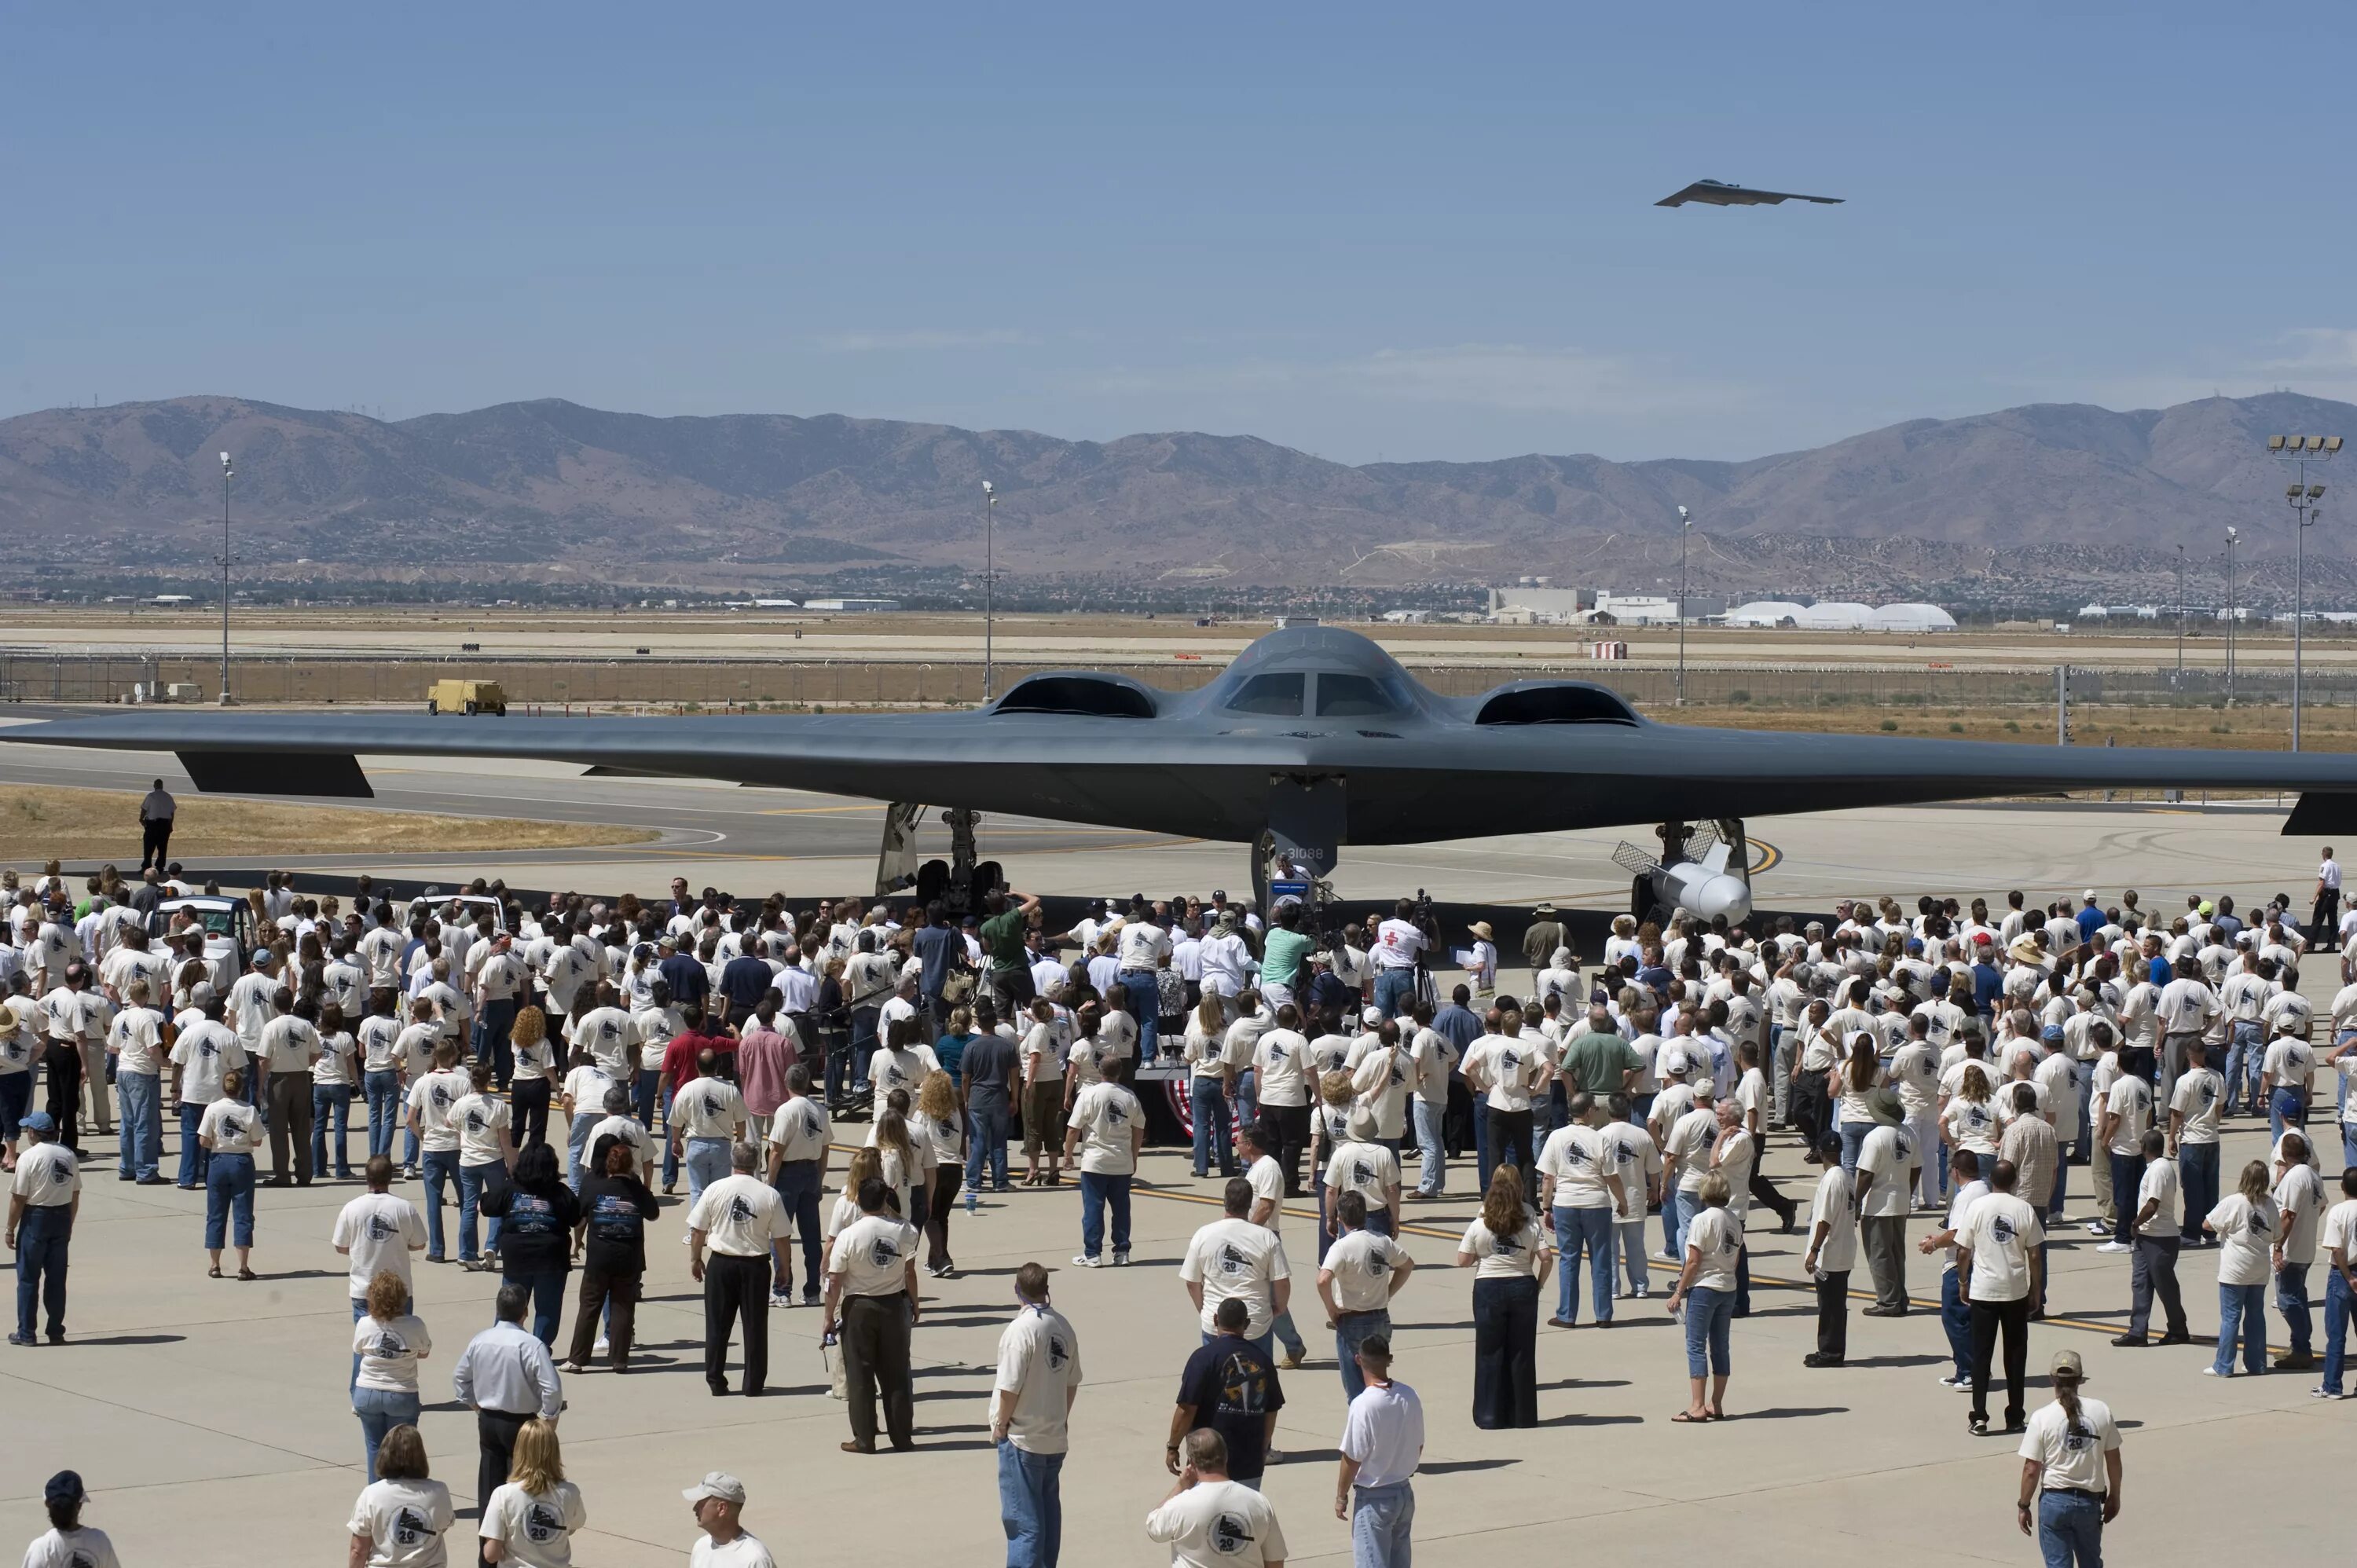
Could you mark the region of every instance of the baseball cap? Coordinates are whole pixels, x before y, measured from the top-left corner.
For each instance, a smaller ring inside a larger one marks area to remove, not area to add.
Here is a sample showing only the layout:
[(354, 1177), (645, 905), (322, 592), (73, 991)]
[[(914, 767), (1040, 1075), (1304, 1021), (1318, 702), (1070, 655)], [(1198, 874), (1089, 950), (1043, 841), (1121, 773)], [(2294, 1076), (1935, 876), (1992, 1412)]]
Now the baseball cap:
[(1706, 1073), (1695, 1079), (1693, 1087), (1694, 1098), (1698, 1101), (1715, 1097), (1715, 1077)]
[(2050, 1359), (2050, 1375), (2068, 1374), (2084, 1381), (2085, 1376), (2083, 1358), (2078, 1351), (2065, 1348), (2057, 1350)]
[(56, 1126), (54, 1119), (45, 1111), (35, 1111), (27, 1113), (20, 1119), (20, 1126), (25, 1130), (47, 1134), (54, 1133)]
[(212, 983), (200, 981), (188, 989), (188, 1000), (191, 1005), (200, 1007), (213, 1001), (217, 993)]
[(67, 1469), (59, 1472), (48, 1479), (44, 1489), (45, 1503), (51, 1506), (77, 1504), (86, 1499), (87, 1495), (83, 1481), (77, 1471)]
[(747, 1492), (744, 1485), (738, 1478), (726, 1472), (714, 1471), (706, 1474), (698, 1485), (683, 1490), (683, 1498), (693, 1503), (710, 1498), (725, 1500), (742, 1506), (747, 1500)]
[(2087, 888), (2083, 893), (2083, 901), (2092, 904), (2097, 902), (2099, 897), (2096, 889)]
[(1369, 1006), (1362, 1010), (1361, 1020), (1364, 1025), (1371, 1028), (1378, 1026), (1383, 1022), (1383, 1015), (1379, 1008)]

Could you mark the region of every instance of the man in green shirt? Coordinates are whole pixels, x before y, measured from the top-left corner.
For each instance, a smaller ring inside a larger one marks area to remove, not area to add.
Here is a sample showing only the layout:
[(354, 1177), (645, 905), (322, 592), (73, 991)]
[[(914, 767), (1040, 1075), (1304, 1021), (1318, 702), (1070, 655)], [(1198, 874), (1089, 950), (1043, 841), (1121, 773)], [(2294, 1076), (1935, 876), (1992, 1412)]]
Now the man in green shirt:
[(1297, 902), (1289, 901), (1280, 904), (1272, 914), (1274, 925), (1264, 939), (1260, 986), (1264, 999), (1273, 1006), (1301, 1000), (1298, 992), (1305, 977), (1301, 973), (1304, 960), (1316, 946), (1315, 939), (1298, 929), (1302, 908)]
[(995, 888), (985, 896), (985, 917), (977, 932), (989, 965), (988, 984), (1006, 1000), (1011, 1010), (1027, 1006), (1036, 996), (1026, 945), (1028, 918), (1039, 906), (1038, 897)]
[(1584, 1091), (1594, 1096), (1599, 1104), (1611, 1094), (1628, 1092), (1641, 1069), (1641, 1058), (1615, 1029), (1609, 1012), (1599, 1006), (1590, 1009), (1583, 1032), (1568, 1039), (1562, 1054), (1560, 1074), (1566, 1081), (1566, 1093)]

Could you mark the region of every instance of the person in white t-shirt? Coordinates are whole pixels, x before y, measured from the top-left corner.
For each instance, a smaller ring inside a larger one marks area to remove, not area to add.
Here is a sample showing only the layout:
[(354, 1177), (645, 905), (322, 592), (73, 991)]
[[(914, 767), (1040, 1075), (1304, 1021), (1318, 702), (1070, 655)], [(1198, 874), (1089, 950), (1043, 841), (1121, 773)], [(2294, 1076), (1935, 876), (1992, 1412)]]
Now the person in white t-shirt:
[[(1257, 1223), (1251, 1218), (1259, 1191), (1251, 1176), (1232, 1177), (1223, 1189), (1224, 1218), (1200, 1228), (1190, 1239), (1178, 1273), (1198, 1311), (1203, 1344), (1218, 1337), (1215, 1316), (1221, 1304), (1232, 1296), (1243, 1299), (1250, 1316), (1242, 1337), (1255, 1343), (1265, 1357), (1270, 1356), (1272, 1328), (1288, 1308), (1290, 1296), (1289, 1269), (1272, 1210), (1269, 1223)], [(1278, 1175), (1271, 1158), (1267, 1176), (1274, 1186)]]
[(555, 1423), (536, 1417), (524, 1423), (516, 1433), (508, 1479), (495, 1489), (483, 1506), (479, 1531), (483, 1561), (492, 1564), (513, 1563), (523, 1568), (570, 1568), (572, 1538), (586, 1526), (587, 1517), (578, 1487), (565, 1479)]
[(2011, 1161), (1997, 1159), (1988, 1168), (1988, 1193), (1975, 1200), (1964, 1215), (1955, 1236), (1958, 1294), (1970, 1314), (1972, 1410), (1969, 1429), (1976, 1435), (1986, 1434), (1988, 1426), (1987, 1398), (1993, 1356), (2000, 1332), (2003, 1336), (2007, 1392), (2006, 1430), (2012, 1433), (2024, 1427), (2023, 1385), (2026, 1380), (2029, 1312), (2042, 1294), (2045, 1239), (2038, 1209), (2016, 1193), (2018, 1172)]
[(1171, 1568), (1281, 1568), (1288, 1553), (1286, 1541), (1273, 1507), (1260, 1491), (1228, 1478), (1226, 1444), (1218, 1434), (1206, 1426), (1189, 1433), (1181, 1442), (1181, 1468), (1171, 1490), (1146, 1520), (1147, 1540), (1169, 1547)]
[(1077, 1266), (1095, 1268), (1103, 1263), (1104, 1212), (1109, 1207), (1112, 1218), (1112, 1263), (1124, 1266), (1130, 1262), (1131, 1187), (1145, 1136), (1145, 1112), (1126, 1084), (1128, 1059), (1117, 1056), (1103, 1061), (1103, 1079), (1078, 1091), (1067, 1120), (1065, 1155), (1078, 1164), (1082, 1204), (1082, 1251), (1072, 1260)]
[(1857, 1251), (1857, 1176), (1840, 1165), (1842, 1141), (1836, 1130), (1826, 1128), (1816, 1149), (1821, 1173), (1813, 1193), (1808, 1224), (1809, 1241), (1803, 1266), (1813, 1282), (1817, 1305), (1817, 1348), (1802, 1359), (1805, 1368), (1838, 1368), (1846, 1362), (1848, 1282)]
[(81, 1511), (88, 1498), (81, 1476), (73, 1470), (64, 1470), (51, 1477), (45, 1486), (45, 1503), (52, 1528), (29, 1544), (23, 1560), (26, 1568), (120, 1568), (120, 1560), (104, 1531), (81, 1524)]
[(2086, 1376), (2079, 1352), (2066, 1349), (2054, 1353), (2049, 1368), (2056, 1400), (2029, 1417), (2018, 1453), (2022, 1461), (2017, 1521), (2024, 1536), (2036, 1535), (2047, 1563), (2100, 1563), (2102, 1528), (2116, 1518), (2122, 1506), (2120, 1434), (2108, 1406), (2080, 1394)]
[(696, 1522), (705, 1534), (694, 1544), (689, 1568), (776, 1568), (775, 1559), (764, 1543), (742, 1527), (741, 1514), (748, 1496), (743, 1483), (728, 1472), (709, 1471), (698, 1485), (683, 1489), (683, 1496), (693, 1507)]
[(1343, 1189), (1333, 1202), (1340, 1233), (1321, 1261), (1316, 1285), (1329, 1325), (1336, 1332), (1337, 1360), (1347, 1400), (1355, 1400), (1365, 1385), (1356, 1359), (1359, 1348), (1372, 1337), (1387, 1341), (1392, 1330), (1388, 1304), (1414, 1272), (1415, 1264), (1392, 1237), (1369, 1226), (1370, 1210), (1362, 1192)]
[(1038, 1262), (1026, 1262), (1015, 1273), (1018, 1312), (1001, 1335), (995, 1381), (991, 1436), (997, 1448), (1002, 1515), (1010, 1562), (1049, 1564), (1058, 1562), (1061, 1540), (1060, 1473), (1069, 1444), (1069, 1415), (1083, 1380), (1078, 1337), (1070, 1322), (1050, 1305), (1048, 1271)]
[(369, 1568), (438, 1568), (448, 1561), (442, 1538), (456, 1521), (447, 1486), (430, 1477), (425, 1450), (416, 1426), (401, 1423), (385, 1432), (377, 1447), (375, 1478), (358, 1495), (348, 1528), (353, 1541), (352, 1558)]
[(2181, 1180), (2176, 1162), (2168, 1156), (2166, 1135), (2158, 1127), (2147, 1130), (2142, 1144), (2143, 1169), (2132, 1197), (2124, 1197), (2121, 1205), (2125, 1216), (2134, 1204), (2134, 1219), (2128, 1224), (2133, 1244), (2131, 1311), (2126, 1332), (2112, 1340), (2119, 1348), (2142, 1348), (2147, 1345), (2152, 1299), (2158, 1294), (2164, 1310), (2167, 1329), (2158, 1343), (2164, 1345), (2190, 1343), (2175, 1267), (2181, 1245), (2180, 1206)]
[(365, 1294), (356, 1301), (352, 1342), (354, 1367), (350, 1395), (352, 1408), (361, 1423), (368, 1476), (371, 1483), (378, 1479), (377, 1453), (389, 1430), (399, 1425), (415, 1426), (420, 1414), (419, 1363), (430, 1355), (433, 1343), (425, 1325), (412, 1313), (410, 1287), (404, 1274), (384, 1268), (371, 1279)]
[[(330, 1240), (337, 1253), (350, 1258), (350, 1293), (356, 1322), (363, 1314), (372, 1282), (379, 1273), (393, 1273), (407, 1291), (413, 1278), (410, 1253), (424, 1251), (428, 1240), (421, 1214), (407, 1199), (390, 1194), (393, 1167), (389, 1156), (371, 1155), (362, 1168), (369, 1190), (346, 1204), (333, 1225)], [(357, 1379), (360, 1359), (354, 1355), (353, 1376)]]
[(2257, 1376), (2266, 1369), (2265, 1288), (2273, 1273), (2272, 1258), (2285, 1233), (2284, 1217), (2274, 1197), (2267, 1164), (2254, 1160), (2245, 1165), (2235, 1191), (2212, 1205), (2200, 1223), (2202, 1231), (2215, 1238), (2219, 1251), (2220, 1327), (2215, 1358), (2204, 1372), (2218, 1377), (2233, 1376), (2236, 1343), (2241, 1339), (2244, 1372)]

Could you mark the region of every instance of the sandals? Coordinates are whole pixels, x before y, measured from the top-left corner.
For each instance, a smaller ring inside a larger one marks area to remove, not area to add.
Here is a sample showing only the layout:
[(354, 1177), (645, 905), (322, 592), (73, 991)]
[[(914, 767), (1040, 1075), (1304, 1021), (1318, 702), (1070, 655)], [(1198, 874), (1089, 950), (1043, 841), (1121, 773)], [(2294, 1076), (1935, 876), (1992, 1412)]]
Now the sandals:
[(208, 1277), (214, 1280), (218, 1280), (223, 1277), (221, 1269), (217, 1263), (209, 1267)]
[(254, 1282), (260, 1277), (249, 1267), (241, 1266), (236, 1276), (242, 1282)]
[(1687, 1411), (1681, 1411), (1671, 1418), (1672, 1423), (1681, 1423), (1700, 1424), (1707, 1423), (1711, 1418), (1707, 1415), (1696, 1416)]

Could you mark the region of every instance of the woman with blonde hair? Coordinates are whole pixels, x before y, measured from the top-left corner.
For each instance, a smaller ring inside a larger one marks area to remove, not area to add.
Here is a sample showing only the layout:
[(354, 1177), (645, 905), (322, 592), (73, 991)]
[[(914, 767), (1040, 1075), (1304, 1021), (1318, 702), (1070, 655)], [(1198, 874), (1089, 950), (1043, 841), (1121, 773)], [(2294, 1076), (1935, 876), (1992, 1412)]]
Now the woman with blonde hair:
[(2272, 1193), (2269, 1166), (2254, 1159), (2242, 1171), (2237, 1191), (2218, 1202), (2200, 1221), (2201, 1230), (2212, 1236), (2217, 1246), (2221, 1324), (2213, 1363), (2203, 1371), (2220, 1378), (2233, 1376), (2236, 1344), (2241, 1341), (2244, 1372), (2255, 1376), (2266, 1370), (2265, 1294), (2266, 1283), (2274, 1276), (2272, 1249), (2281, 1239), (2282, 1210)]
[(1956, 1090), (1940, 1110), (1939, 1118), (1943, 1136), (1951, 1148), (1971, 1150), (1985, 1169), (1997, 1158), (1997, 1122), (1986, 1069), (1977, 1060), (1962, 1063)]
[(1181, 1057), (1189, 1070), (1189, 1106), (1192, 1127), (1192, 1174), (1199, 1178), (1206, 1176), (1215, 1149), (1223, 1177), (1237, 1175), (1230, 1107), (1234, 1091), (1234, 1067), (1225, 1051), (1228, 1030), (1222, 997), (1207, 990), (1185, 1029)]
[(265, 1136), (259, 1112), (242, 1098), (246, 1073), (242, 1069), (233, 1068), (221, 1075), (221, 1096), (208, 1104), (198, 1127), (198, 1141), (206, 1154), (207, 1208), (204, 1241), (210, 1257), (209, 1277), (221, 1279), (223, 1242), (233, 1240), (238, 1255), (238, 1279), (250, 1282), (257, 1278), (249, 1264), (253, 1235), (254, 1154)]
[(1681, 1277), (1667, 1304), (1674, 1320), (1684, 1307), (1690, 1389), (1689, 1406), (1671, 1418), (1674, 1423), (1690, 1423), (1725, 1419), (1724, 1397), (1731, 1369), (1730, 1329), (1737, 1292), (1742, 1227), (1727, 1208), (1732, 1190), (1726, 1175), (1715, 1169), (1705, 1178), (1699, 1193), (1705, 1207), (1689, 1226)]
[(906, 1090), (895, 1089), (888, 1097), (870, 1130), (874, 1146), (877, 1149), (880, 1162), (879, 1176), (893, 1191), (896, 1207), (895, 1217), (913, 1224), (921, 1224), (924, 1216), (911, 1214), (918, 1158), (916, 1142), (910, 1135), (907, 1119)]
[(524, 1423), (516, 1434), (508, 1481), (495, 1489), (482, 1509), (480, 1530), (482, 1561), (495, 1564), (512, 1560), (527, 1568), (570, 1568), (572, 1536), (586, 1525), (587, 1516), (578, 1487), (565, 1479), (556, 1427), (553, 1423), (537, 1418)]
[(548, 1036), (546, 1015), (539, 1008), (528, 1005), (519, 1009), (511, 1026), (510, 1041), (513, 1056), (513, 1077), (510, 1087), (515, 1145), (519, 1150), (546, 1141), (549, 1112), (559, 1075), (554, 1052)]
[(1842, 1144), (1841, 1168), (1854, 1175), (1866, 1137), (1876, 1124), (1871, 1098), (1881, 1079), (1881, 1069), (1872, 1034), (1861, 1029), (1850, 1036), (1846, 1063), (1828, 1074), (1830, 1092), (1836, 1098), (1835, 1116)]
[(959, 1192), (964, 1163), (964, 1119), (960, 1109), (956, 1087), (948, 1070), (937, 1069), (929, 1073), (920, 1086), (916, 1112), (911, 1119), (922, 1144), (931, 1150), (931, 1170), (920, 1174), (930, 1184), (923, 1230), (927, 1240), (926, 1269), (935, 1278), (951, 1278), (955, 1273), (948, 1241), (949, 1212)]
[(1472, 1302), (1475, 1334), (1474, 1423), (1487, 1430), (1536, 1427), (1535, 1345), (1540, 1297), (1553, 1262), (1544, 1232), (1526, 1205), (1520, 1169), (1502, 1164), (1494, 1171), (1480, 1214), (1466, 1230), (1455, 1259), (1457, 1267), (1475, 1269)]
[(856, 1197), (868, 1178), (883, 1179), (881, 1153), (876, 1146), (870, 1145), (855, 1150), (849, 1159), (844, 1182), (835, 1200), (828, 1208), (822, 1229), (823, 1238), (830, 1249), (834, 1237), (862, 1217)]
[(366, 1314), (354, 1326), (352, 1349), (358, 1360), (351, 1394), (352, 1408), (361, 1426), (370, 1482), (379, 1479), (378, 1453), (391, 1430), (404, 1424), (414, 1428), (421, 1413), (418, 1364), (431, 1353), (431, 1338), (421, 1320), (412, 1314), (409, 1287), (398, 1273), (382, 1269), (371, 1277), (366, 1295)]

